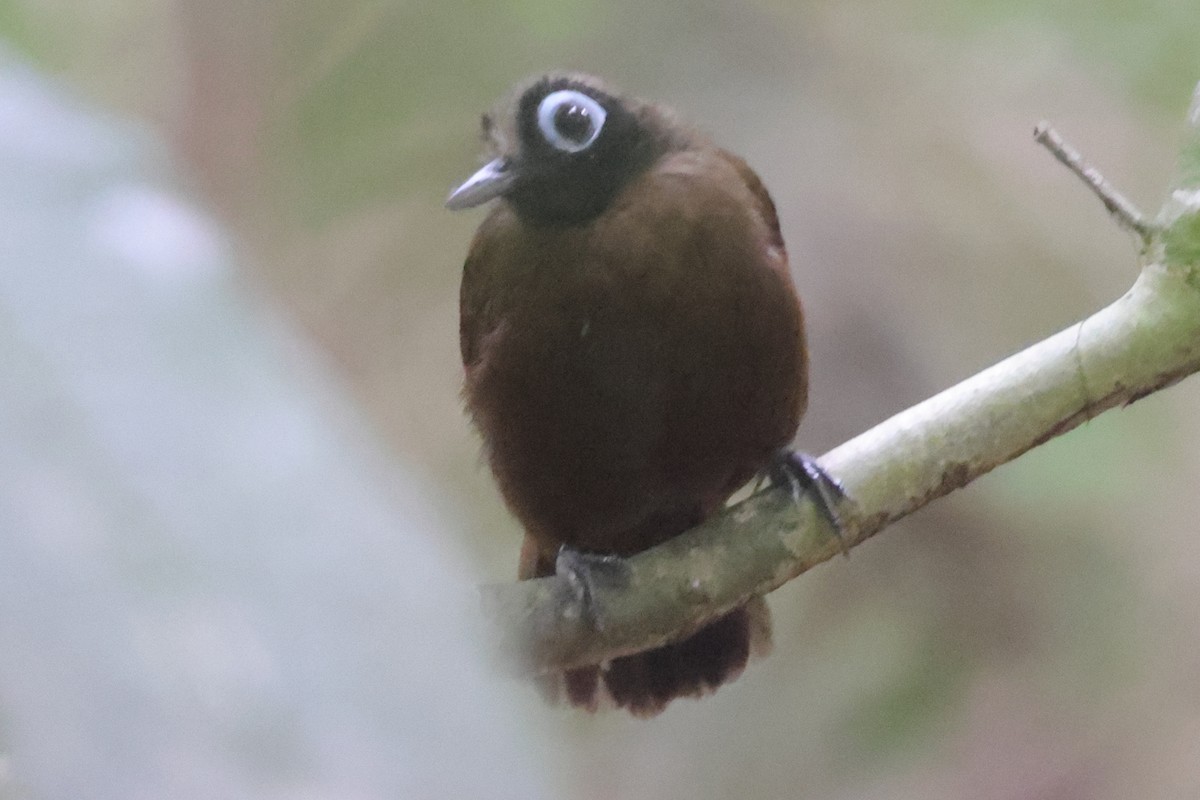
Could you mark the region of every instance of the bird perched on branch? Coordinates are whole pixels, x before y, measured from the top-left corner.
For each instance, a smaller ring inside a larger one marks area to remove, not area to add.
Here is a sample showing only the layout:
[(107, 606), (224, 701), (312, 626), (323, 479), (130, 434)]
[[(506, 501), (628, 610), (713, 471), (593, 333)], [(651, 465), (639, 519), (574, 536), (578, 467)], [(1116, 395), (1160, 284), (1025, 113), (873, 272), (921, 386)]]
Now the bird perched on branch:
[[(591, 76), (555, 72), (526, 82), (482, 122), (484, 138), (493, 158), (448, 197), (449, 209), (467, 208), (500, 198), (477, 230), (466, 259), (461, 288), (460, 344), (465, 373), (464, 396), (503, 496), (526, 530), (518, 572), (522, 580), (567, 571), (579, 587), (597, 579), (596, 558), (629, 556), (678, 535), (721, 509), (728, 497), (756, 475), (768, 474), (800, 491), (810, 490), (834, 523), (842, 489), (810, 458), (788, 449), (807, 403), (807, 357), (801, 308), (792, 281), (774, 204), (759, 178), (742, 159), (714, 145), (663, 107), (623, 96)], [(703, 695), (740, 674), (750, 656), (769, 647), (770, 621), (764, 599), (757, 597), (678, 642), (541, 679), (544, 690), (593, 711), (604, 697), (640, 716), (658, 714), (674, 697)]]

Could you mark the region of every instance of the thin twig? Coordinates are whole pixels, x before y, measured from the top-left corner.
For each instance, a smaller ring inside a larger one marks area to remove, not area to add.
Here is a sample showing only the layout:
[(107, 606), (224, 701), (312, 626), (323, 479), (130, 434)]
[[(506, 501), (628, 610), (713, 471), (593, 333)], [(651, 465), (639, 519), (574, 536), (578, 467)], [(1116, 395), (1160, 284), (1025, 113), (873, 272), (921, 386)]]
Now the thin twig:
[(1145, 244), (1149, 244), (1155, 231), (1154, 226), (1147, 221), (1143, 213), (1129, 200), (1110, 184), (1096, 168), (1085, 162), (1079, 152), (1062, 138), (1060, 134), (1047, 122), (1043, 121), (1034, 128), (1035, 141), (1047, 148), (1057, 159), (1088, 185), (1103, 203), (1111, 215), (1121, 224), (1138, 235)]

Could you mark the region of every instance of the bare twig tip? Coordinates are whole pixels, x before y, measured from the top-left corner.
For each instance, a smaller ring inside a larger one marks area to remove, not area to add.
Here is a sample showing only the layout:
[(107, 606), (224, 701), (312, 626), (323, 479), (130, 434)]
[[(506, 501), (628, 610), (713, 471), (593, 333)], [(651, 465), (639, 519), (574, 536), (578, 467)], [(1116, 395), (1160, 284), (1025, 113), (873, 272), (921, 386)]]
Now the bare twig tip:
[(1107, 181), (1097, 169), (1086, 162), (1078, 151), (1065, 141), (1059, 133), (1046, 121), (1041, 121), (1034, 129), (1034, 140), (1048, 149), (1056, 159), (1084, 182), (1098, 197), (1118, 223), (1137, 234), (1148, 245), (1156, 231), (1138, 208)]

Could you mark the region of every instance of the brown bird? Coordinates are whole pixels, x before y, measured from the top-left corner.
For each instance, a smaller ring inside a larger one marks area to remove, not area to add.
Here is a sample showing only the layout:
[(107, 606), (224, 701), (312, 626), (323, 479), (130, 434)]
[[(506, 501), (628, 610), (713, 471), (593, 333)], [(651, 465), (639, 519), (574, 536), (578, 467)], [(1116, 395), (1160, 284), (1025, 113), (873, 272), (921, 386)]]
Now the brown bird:
[[(464, 396), (503, 496), (527, 531), (517, 574), (522, 580), (577, 568), (588, 581), (587, 555), (629, 556), (676, 536), (720, 510), (729, 496), (756, 475), (769, 474), (800, 492), (811, 488), (834, 524), (842, 489), (808, 457), (788, 449), (807, 402), (807, 359), (801, 307), (794, 289), (774, 204), (759, 178), (742, 159), (714, 145), (664, 108), (621, 95), (589, 75), (554, 73), (525, 82), (494, 114), (483, 115), (483, 135), (494, 157), (451, 195), (446, 206), (457, 210), (500, 198), (476, 233), (465, 263), (460, 298), (460, 344), (465, 373)], [(770, 624), (765, 600), (758, 598), (676, 643), (554, 676), (543, 684), (575, 705), (594, 711), (603, 694), (639, 716), (656, 715), (674, 697), (703, 695), (740, 674), (749, 657), (769, 648)]]

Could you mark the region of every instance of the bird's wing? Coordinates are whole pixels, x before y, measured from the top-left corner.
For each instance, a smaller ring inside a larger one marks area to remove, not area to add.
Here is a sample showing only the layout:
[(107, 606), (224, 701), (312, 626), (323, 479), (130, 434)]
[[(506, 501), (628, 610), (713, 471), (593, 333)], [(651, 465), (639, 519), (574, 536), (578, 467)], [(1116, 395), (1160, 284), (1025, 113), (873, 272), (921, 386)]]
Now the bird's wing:
[(732, 165), (743, 180), (759, 204), (760, 213), (773, 235), (772, 245), (777, 247), (786, 261), (786, 249), (781, 232), (776, 207), (767, 189), (759, 177), (749, 165), (741, 158), (736, 155), (725, 150), (718, 150), (719, 155)]
[(487, 267), (494, 244), (489, 232), (495, 227), (492, 223), (495, 215), (495, 210), (480, 227), (472, 243), (465, 261), (460, 289), (460, 350), (463, 366), (468, 370), (478, 363), (481, 356), (483, 339), (500, 323), (496, 313), (496, 298), (504, 291), (504, 287), (496, 284), (504, 276), (498, 271)]

